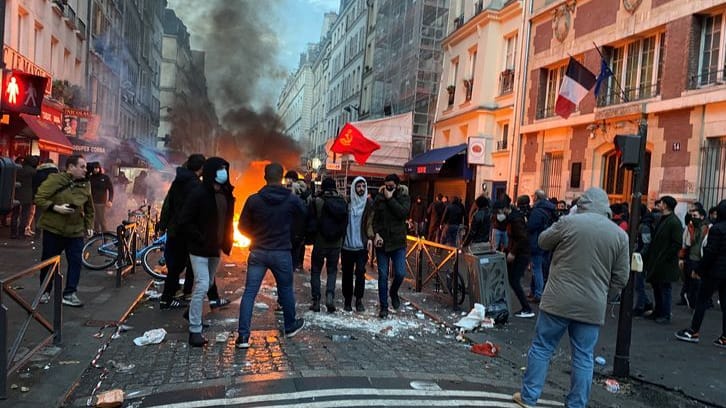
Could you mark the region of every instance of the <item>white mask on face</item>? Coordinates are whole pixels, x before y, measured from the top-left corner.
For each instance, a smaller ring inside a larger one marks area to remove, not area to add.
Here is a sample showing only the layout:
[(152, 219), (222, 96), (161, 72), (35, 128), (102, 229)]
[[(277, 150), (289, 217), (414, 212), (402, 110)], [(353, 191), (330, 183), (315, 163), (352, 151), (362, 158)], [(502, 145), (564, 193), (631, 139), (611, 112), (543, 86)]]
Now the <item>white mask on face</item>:
[(215, 182), (221, 185), (226, 183), (228, 179), (228, 175), (226, 169), (220, 169), (216, 171)]
[(506, 215), (502, 213), (498, 213), (496, 217), (499, 222), (502, 222), (506, 220)]

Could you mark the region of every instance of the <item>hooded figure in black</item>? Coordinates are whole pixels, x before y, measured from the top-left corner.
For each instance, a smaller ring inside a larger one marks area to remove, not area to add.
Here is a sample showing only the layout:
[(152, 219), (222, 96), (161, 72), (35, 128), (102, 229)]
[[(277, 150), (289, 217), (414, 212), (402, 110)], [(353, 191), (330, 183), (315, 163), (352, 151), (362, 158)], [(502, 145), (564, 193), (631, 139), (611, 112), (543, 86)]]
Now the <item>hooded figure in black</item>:
[(233, 187), (229, 182), (229, 163), (222, 158), (213, 157), (206, 160), (202, 173), (202, 183), (195, 188), (185, 202), (179, 218), (179, 225), (187, 244), (194, 273), (194, 287), (189, 308), (189, 344), (196, 347), (203, 346), (207, 341), (202, 335), (202, 304), (219, 264), (221, 251), (229, 256), (233, 241), (233, 218), (234, 206)]

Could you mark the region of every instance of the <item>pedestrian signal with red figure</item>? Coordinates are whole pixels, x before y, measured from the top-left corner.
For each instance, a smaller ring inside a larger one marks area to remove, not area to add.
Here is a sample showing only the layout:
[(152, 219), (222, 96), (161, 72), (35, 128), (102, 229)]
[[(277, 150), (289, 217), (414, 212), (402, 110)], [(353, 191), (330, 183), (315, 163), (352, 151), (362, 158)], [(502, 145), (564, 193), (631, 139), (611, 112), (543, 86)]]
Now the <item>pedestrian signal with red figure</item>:
[(29, 74), (21, 71), (11, 70), (4, 70), (2, 81), (2, 111), (8, 113), (24, 113), (34, 115), (40, 115), (41, 111), (41, 107), (48, 78)]

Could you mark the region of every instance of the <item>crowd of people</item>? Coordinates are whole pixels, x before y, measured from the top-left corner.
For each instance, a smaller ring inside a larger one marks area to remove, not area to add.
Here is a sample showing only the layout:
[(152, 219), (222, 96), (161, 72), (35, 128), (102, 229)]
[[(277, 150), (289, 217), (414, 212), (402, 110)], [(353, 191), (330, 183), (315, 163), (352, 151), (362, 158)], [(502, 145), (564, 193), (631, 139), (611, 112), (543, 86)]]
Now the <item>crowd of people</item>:
[[(344, 311), (364, 313), (365, 268), (370, 252), (374, 252), (378, 271), (378, 316), (383, 319), (401, 306), (399, 291), (406, 273), (406, 246), (409, 233), (453, 247), (486, 244), (506, 255), (509, 285), (521, 307), (515, 317), (535, 318), (533, 304), (539, 304), (536, 326), (521, 390), (512, 399), (524, 407), (534, 406), (542, 391), (550, 358), (565, 331), (569, 332), (573, 360), (572, 387), (566, 403), (572, 407), (586, 407), (592, 378), (593, 354), (608, 302), (617, 302), (631, 272), (628, 233), (631, 227), (630, 208), (626, 203), (612, 204), (603, 189), (592, 187), (570, 203), (548, 197), (541, 189), (513, 201), (507, 195), (492, 203), (482, 194), (468, 210), (460, 198), (440, 195), (428, 206), (419, 195), (412, 202), (408, 189), (394, 173), (386, 177), (382, 186), (371, 194), (365, 177), (355, 177), (344, 196), (332, 178), (324, 178), (317, 193), (293, 171), (284, 172), (281, 164), (269, 163), (264, 170), (265, 186), (246, 200), (236, 226), (234, 222), (235, 196), (229, 177), (230, 164), (222, 158), (194, 154), (178, 170), (164, 200), (157, 230), (167, 233), (165, 256), (168, 272), (159, 309), (184, 309), (183, 315), (189, 322), (189, 345), (196, 347), (205, 345), (203, 307), (205, 296), (211, 309), (227, 306), (231, 300), (220, 297), (214, 279), (222, 255), (231, 253), (234, 227), (251, 239), (245, 286), (239, 309), (237, 348), (249, 348), (253, 306), (268, 268), (277, 283), (278, 305), (275, 312), (283, 315), (285, 337), (292, 337), (305, 327), (305, 320), (297, 316), (293, 287), (294, 271), (301, 271), (306, 245), (312, 245), (311, 260), (310, 311), (334, 313), (338, 268), (341, 264)], [(670, 324), (673, 283), (683, 281), (677, 304), (694, 310), (691, 326), (674, 334), (679, 340), (698, 343), (705, 310), (714, 305), (712, 294), (718, 290), (722, 315), (722, 334), (712, 344), (726, 348), (726, 199), (707, 211), (701, 203), (690, 203), (683, 221), (676, 214), (677, 200), (670, 196), (659, 197), (652, 210), (641, 204), (639, 224), (634, 227), (634, 249), (643, 259), (643, 272), (636, 272), (634, 314), (661, 324)], [(68, 262), (62, 304), (79, 307), (83, 305), (76, 292), (80, 277), (83, 238), (106, 228), (104, 213), (114, 201), (113, 183), (97, 163), (87, 163), (81, 155), (68, 156), (62, 172), (48, 159), (43, 163), (28, 157), (19, 173), (20, 190), (11, 217), (11, 236), (33, 235), (36, 223), (42, 234), (42, 260), (65, 252)], [(527, 296), (521, 282), (527, 271), (532, 272)], [(49, 284), (40, 300), (47, 303), (51, 288)], [(180, 296), (179, 279), (183, 272), (186, 279)], [(320, 287), (324, 268), (326, 275), (325, 288)], [(43, 270), (40, 279), (43, 284), (48, 272)]]

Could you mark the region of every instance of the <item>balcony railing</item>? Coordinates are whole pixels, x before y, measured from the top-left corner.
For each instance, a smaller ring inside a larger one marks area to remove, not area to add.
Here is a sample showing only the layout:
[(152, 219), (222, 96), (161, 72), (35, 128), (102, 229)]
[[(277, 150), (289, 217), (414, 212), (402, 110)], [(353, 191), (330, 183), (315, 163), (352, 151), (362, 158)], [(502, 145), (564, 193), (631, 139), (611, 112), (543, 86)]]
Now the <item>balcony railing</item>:
[(86, 24), (82, 21), (79, 18), (77, 21), (77, 25), (76, 34), (79, 38), (84, 39), (86, 38)]
[(453, 106), (455, 99), (456, 86), (451, 85), (447, 87), (448, 97), (448, 106), (449, 108)]
[(75, 29), (76, 27), (76, 14), (72, 7), (70, 5), (66, 5), (64, 9), (64, 18), (66, 19), (66, 23), (70, 28)]
[(536, 118), (539, 119), (553, 117), (555, 114), (554, 108), (555, 109), (554, 105), (550, 106), (547, 106), (538, 108)]
[(454, 19), (454, 28), (455, 30), (458, 29), (463, 26), (465, 22), (463, 13), (460, 16)]
[(607, 89), (607, 92), (599, 95), (597, 99), (597, 106), (601, 107), (620, 104), (654, 97), (660, 95), (660, 82), (653, 84), (648, 84), (638, 87), (626, 88), (621, 92), (620, 88), (615, 87)]
[(474, 81), (473, 78), (471, 79), (466, 79), (462, 82), (464, 82), (465, 92), (465, 99), (466, 101), (470, 101), (472, 97), (473, 91), (473, 85)]
[(508, 142), (505, 138), (504, 140), (501, 140), (497, 141), (496, 148), (497, 151), (500, 151), (507, 150), (508, 146)]
[(514, 70), (508, 69), (501, 72), (500, 76), (499, 91), (500, 89), (499, 95), (503, 95), (511, 93), (513, 89), (515, 75), (514, 74)]
[(713, 71), (702, 72), (698, 75), (693, 75), (690, 77), (689, 86), (690, 89), (696, 89), (701, 87), (705, 87), (715, 85), (721, 85), (726, 83), (724, 76), (726, 72), (725, 70), (711, 70)]

